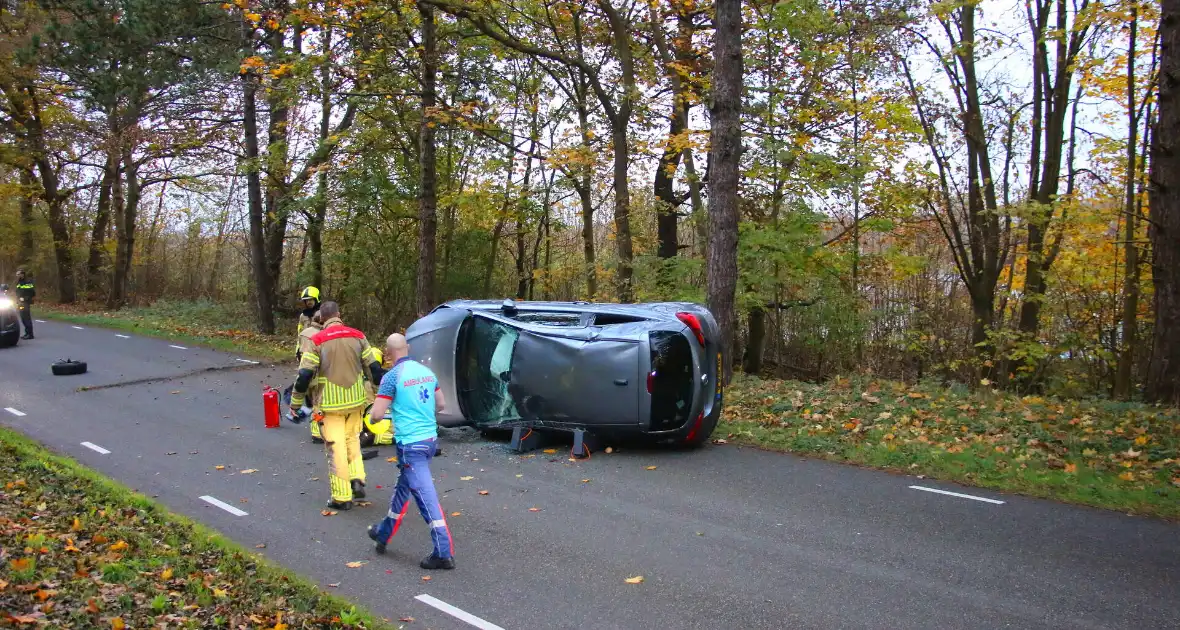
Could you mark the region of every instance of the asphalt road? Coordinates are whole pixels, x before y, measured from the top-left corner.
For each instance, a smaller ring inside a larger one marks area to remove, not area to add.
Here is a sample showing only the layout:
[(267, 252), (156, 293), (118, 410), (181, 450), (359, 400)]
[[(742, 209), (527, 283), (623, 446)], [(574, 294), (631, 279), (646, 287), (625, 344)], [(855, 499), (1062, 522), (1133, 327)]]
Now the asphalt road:
[[(568, 441), (554, 454), (517, 455), (467, 429), (443, 430), (444, 455), (432, 467), (445, 510), (453, 533), (458, 568), (423, 581), (417, 562), (430, 551), (427, 525), (410, 515), (385, 556), (376, 556), (363, 530), (384, 513), (396, 475), (391, 448), (367, 463), (371, 506), (325, 518), (320, 512), (327, 497), (326, 464), (321, 448), (310, 443), (305, 425), (264, 429), (260, 388), (290, 382), (290, 369), (251, 364), (247, 358), (101, 329), (50, 322), (37, 324), (37, 339), (0, 352), (0, 421), (224, 533), (250, 549), (265, 542), (265, 555), (390, 619), (413, 617), (410, 628), (680, 628), (1180, 628), (1180, 527), (1173, 524), (732, 446), (711, 446), (696, 452), (626, 448), (576, 463), (568, 460)], [(48, 364), (66, 356), (90, 362), (85, 376), (52, 377)], [(211, 497), (245, 514), (234, 514), (201, 498)], [(967, 495), (963, 497), (915, 489), (911, 485)], [(644, 583), (627, 585), (623, 579), (640, 575)], [(369, 564), (350, 570), (345, 563), (360, 560)]]

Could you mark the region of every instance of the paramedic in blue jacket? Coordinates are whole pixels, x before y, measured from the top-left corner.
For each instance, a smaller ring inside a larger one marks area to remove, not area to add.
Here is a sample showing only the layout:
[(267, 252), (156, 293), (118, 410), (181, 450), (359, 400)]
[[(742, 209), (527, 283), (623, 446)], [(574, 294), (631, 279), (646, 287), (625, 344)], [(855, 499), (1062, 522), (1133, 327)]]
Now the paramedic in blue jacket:
[(387, 515), (377, 524), (369, 527), (368, 535), (376, 544), (376, 553), (383, 553), (401, 525), (412, 497), (429, 527), (434, 551), (419, 564), (424, 569), (454, 569), (451, 534), (438, 498), (429, 467), (430, 462), (437, 452), (438, 441), (436, 412), (444, 409), (445, 402), (435, 374), (427, 367), (409, 357), (409, 347), (404, 335), (394, 333), (387, 340), (386, 355), (394, 364), (382, 379), (371, 411), (372, 417), (383, 417), (391, 404), (398, 463), (400, 473)]

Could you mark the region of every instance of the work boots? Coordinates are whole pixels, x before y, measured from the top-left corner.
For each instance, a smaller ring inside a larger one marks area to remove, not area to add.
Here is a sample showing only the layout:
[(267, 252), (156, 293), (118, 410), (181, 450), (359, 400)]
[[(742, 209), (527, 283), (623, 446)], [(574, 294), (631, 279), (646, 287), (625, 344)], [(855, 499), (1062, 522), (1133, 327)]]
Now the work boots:
[(344, 511), (351, 510), (353, 505), (351, 501), (339, 501), (332, 499), (327, 502), (327, 508), (334, 509)]
[(386, 544), (379, 539), (374, 526), (370, 525), (367, 530), (368, 537), (375, 542), (375, 551), (379, 554), (384, 554), (386, 550)]
[(455, 568), (455, 563), (453, 558), (440, 558), (432, 553), (432, 554), (420, 562), (420, 567), (427, 570), (433, 570), (442, 569), (449, 570)]
[(354, 499), (364, 499), (366, 495), (364, 490), (365, 486), (364, 482), (357, 479), (351, 480), (351, 487)]

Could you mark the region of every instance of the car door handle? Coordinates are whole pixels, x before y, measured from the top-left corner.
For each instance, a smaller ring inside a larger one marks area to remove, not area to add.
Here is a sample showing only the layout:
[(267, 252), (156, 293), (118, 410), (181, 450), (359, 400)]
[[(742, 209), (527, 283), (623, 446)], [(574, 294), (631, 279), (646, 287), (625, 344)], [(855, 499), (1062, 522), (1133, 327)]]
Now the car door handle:
[(629, 382), (628, 379), (615, 379), (613, 384), (620, 386), (627, 386)]

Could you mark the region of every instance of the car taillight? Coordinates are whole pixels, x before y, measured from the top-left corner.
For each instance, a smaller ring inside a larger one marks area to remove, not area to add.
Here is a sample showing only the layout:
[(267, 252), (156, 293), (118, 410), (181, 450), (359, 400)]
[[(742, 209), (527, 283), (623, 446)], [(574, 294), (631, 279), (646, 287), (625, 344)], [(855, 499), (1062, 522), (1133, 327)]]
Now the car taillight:
[(704, 413), (702, 412), (695, 421), (687, 435), (685, 437), (685, 441), (692, 441), (700, 428), (703, 422), (704, 418)]
[(656, 375), (656, 371), (651, 371), (647, 376), (646, 383), (647, 391), (649, 394), (653, 392), (654, 388), (654, 379)]
[(681, 312), (682, 313), (677, 313), (677, 318), (692, 330), (699, 344), (703, 347), (705, 346), (705, 341), (702, 329), (699, 320), (694, 314)]

